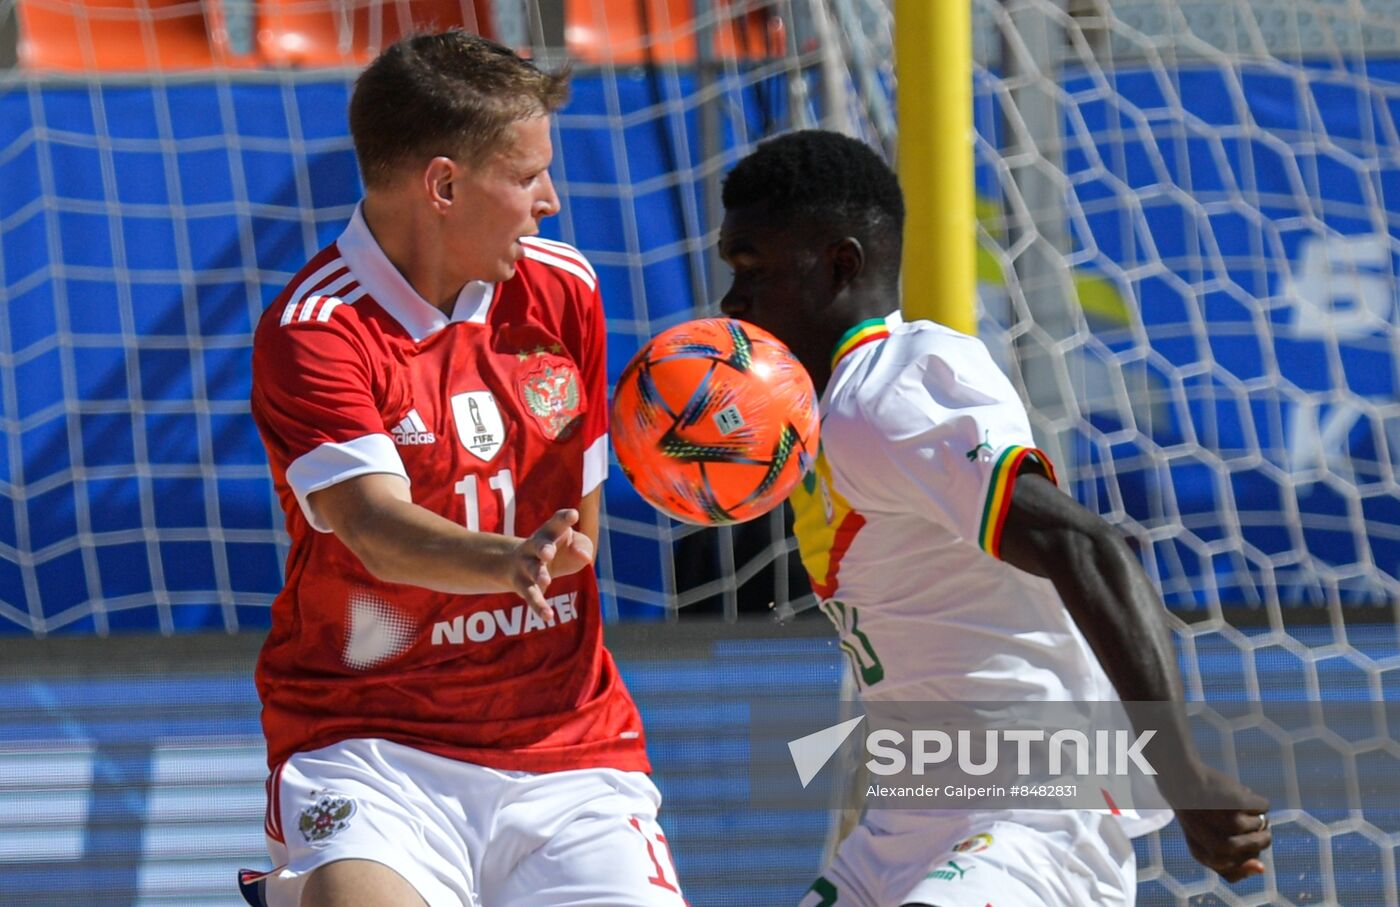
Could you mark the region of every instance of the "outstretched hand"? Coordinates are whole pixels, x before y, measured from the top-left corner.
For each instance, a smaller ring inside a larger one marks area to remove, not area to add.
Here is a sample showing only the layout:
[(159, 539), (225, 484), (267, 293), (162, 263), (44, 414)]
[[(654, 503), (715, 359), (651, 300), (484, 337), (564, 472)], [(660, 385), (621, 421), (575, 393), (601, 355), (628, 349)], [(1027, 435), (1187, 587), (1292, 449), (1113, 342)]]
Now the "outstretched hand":
[(572, 574), (590, 565), (593, 560), (593, 543), (586, 534), (573, 528), (581, 515), (574, 509), (561, 509), (517, 546), (513, 560), (511, 582), (512, 587), (541, 618), (549, 622), (554, 621), (554, 613), (544, 594), (554, 578)]
[(1220, 874), (1227, 882), (1234, 883), (1267, 870), (1259, 855), (1273, 843), (1267, 819), (1268, 801), (1239, 782), (1207, 766), (1201, 766), (1193, 780), (1191, 802), (1220, 802), (1238, 804), (1237, 807), (1214, 809), (1177, 809), (1176, 814), (1192, 855), (1197, 861)]

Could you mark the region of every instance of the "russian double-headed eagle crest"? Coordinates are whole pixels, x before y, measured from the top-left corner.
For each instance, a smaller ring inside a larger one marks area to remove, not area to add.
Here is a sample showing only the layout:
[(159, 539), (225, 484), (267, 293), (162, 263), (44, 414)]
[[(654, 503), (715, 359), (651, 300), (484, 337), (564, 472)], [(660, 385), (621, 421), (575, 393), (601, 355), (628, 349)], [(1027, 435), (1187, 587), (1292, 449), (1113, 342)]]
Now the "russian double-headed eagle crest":
[(581, 396), (578, 373), (572, 363), (562, 357), (541, 355), (537, 363), (526, 371), (519, 381), (520, 396), (527, 410), (539, 423), (545, 435), (552, 440), (568, 437), (576, 427), (581, 406)]
[(314, 844), (326, 840), (349, 825), (349, 821), (356, 811), (355, 801), (351, 798), (328, 790), (312, 791), (314, 802), (299, 813), (298, 828), (306, 841)]

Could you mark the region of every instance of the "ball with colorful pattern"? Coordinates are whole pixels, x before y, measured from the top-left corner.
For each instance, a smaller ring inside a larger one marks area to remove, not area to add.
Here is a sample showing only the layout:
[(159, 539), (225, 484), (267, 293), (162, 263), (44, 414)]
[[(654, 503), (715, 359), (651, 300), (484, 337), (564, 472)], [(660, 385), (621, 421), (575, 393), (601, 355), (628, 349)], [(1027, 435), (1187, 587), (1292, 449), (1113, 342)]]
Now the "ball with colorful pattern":
[(784, 344), (763, 329), (732, 319), (714, 318), (689, 321), (664, 331), (647, 343), (628, 364), (617, 384), (612, 405), (611, 439), (624, 474), (648, 503), (679, 521), (701, 525), (723, 525), (750, 520), (777, 507), (810, 468), (818, 451), (819, 425), (816, 396), (810, 376)]

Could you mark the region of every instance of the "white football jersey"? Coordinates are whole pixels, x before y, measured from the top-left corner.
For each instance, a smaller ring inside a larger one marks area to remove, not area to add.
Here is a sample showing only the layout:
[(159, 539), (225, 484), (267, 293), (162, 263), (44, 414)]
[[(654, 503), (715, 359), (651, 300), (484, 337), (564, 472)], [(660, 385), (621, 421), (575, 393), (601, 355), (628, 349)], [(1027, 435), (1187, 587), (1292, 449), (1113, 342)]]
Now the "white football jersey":
[[(928, 321), (904, 322), (897, 313), (856, 326), (843, 339), (833, 356), (833, 374), (822, 396), (821, 452), (813, 469), (791, 497), (800, 552), (823, 610), (836, 626), (864, 700), (905, 702), (1118, 701), (1118, 695), (1050, 581), (1020, 571), (999, 559), (1001, 534), (1013, 484), (1025, 457), (1038, 459), (1053, 479), (1053, 465), (1035, 446), (1024, 405), (981, 341)], [(1129, 834), (1140, 834), (1166, 823), (1171, 814), (1156, 813), (1149, 821), (1127, 821)]]

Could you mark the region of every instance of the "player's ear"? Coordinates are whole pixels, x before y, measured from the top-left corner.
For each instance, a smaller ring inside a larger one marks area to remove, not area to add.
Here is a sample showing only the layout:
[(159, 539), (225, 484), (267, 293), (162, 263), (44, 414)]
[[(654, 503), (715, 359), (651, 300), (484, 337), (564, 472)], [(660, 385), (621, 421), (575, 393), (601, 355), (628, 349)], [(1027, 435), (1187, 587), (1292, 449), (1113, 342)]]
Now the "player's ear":
[(838, 292), (851, 284), (859, 276), (865, 265), (865, 250), (858, 239), (848, 236), (837, 241), (829, 247), (828, 252), (834, 289)]
[(429, 202), (441, 213), (445, 213), (447, 207), (451, 205), (455, 197), (455, 180), (459, 172), (457, 165), (452, 159), (444, 156), (437, 156), (430, 161), (423, 172), (423, 185)]

